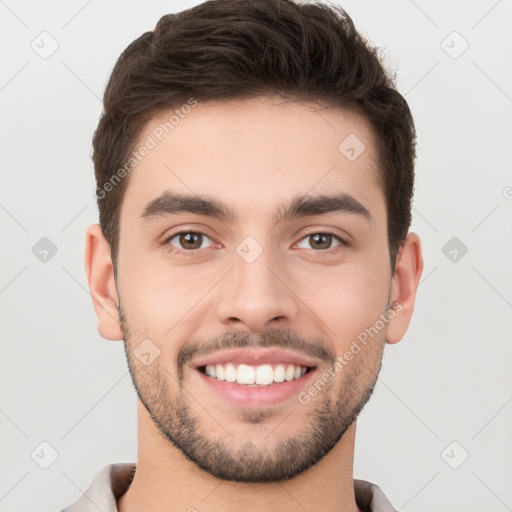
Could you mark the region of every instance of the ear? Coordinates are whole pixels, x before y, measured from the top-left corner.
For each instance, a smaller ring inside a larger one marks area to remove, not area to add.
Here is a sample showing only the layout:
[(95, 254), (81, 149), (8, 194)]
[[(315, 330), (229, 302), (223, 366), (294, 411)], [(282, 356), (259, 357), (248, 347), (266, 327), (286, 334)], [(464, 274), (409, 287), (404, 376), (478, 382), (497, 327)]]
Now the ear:
[(395, 304), (394, 310), (394, 316), (389, 315), (390, 319), (388, 323), (386, 334), (386, 341), (391, 344), (399, 342), (406, 332), (409, 326), (414, 307), (416, 292), (423, 269), (423, 261), (420, 240), (417, 234), (409, 232), (398, 254), (391, 286), (391, 304)]
[(94, 308), (98, 319), (98, 331), (103, 338), (111, 340), (122, 340), (123, 338), (117, 307), (119, 301), (115, 283), (113, 267), (110, 255), (110, 247), (99, 224), (93, 224), (87, 229), (86, 234), (84, 262), (89, 288), (93, 301)]

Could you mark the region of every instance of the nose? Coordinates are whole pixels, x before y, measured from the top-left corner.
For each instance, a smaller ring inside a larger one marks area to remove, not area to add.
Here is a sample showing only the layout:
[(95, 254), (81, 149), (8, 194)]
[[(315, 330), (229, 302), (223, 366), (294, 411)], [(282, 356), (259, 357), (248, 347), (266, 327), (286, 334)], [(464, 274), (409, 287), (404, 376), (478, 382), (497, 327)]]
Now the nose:
[(294, 293), (289, 279), (285, 270), (284, 271), (269, 250), (264, 250), (255, 261), (249, 262), (235, 252), (233, 259), (233, 269), (227, 275), (219, 292), (219, 299), (217, 307), (218, 320), (230, 328), (238, 329), (242, 328), (248, 331), (259, 332), (273, 327), (288, 328), (295, 323), (299, 309), (298, 299)]

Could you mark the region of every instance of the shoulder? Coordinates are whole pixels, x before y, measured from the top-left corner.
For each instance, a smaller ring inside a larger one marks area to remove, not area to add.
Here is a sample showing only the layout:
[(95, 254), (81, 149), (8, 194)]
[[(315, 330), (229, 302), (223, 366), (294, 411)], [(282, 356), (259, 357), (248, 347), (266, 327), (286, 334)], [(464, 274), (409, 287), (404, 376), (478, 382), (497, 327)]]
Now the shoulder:
[(379, 486), (365, 480), (358, 479), (354, 479), (354, 487), (356, 502), (362, 512), (397, 512)]
[(135, 469), (135, 463), (116, 463), (105, 466), (97, 473), (88, 488), (77, 501), (64, 509), (60, 512), (97, 512), (98, 508), (104, 512), (117, 512), (116, 500), (125, 491), (131, 480)]

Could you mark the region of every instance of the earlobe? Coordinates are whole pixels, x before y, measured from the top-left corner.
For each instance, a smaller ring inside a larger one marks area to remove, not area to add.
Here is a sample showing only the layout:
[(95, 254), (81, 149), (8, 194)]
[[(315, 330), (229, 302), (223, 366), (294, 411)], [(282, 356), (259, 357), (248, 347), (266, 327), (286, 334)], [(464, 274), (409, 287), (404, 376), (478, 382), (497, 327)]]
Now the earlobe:
[(414, 307), (416, 293), (423, 269), (423, 260), (419, 236), (414, 233), (410, 232), (407, 237), (398, 254), (393, 277), (391, 291), (390, 302), (396, 304), (392, 311), (393, 313), (388, 315), (390, 319), (388, 323), (386, 334), (386, 341), (391, 344), (399, 342), (405, 334), (410, 323)]
[(123, 340), (123, 334), (121, 329), (117, 307), (119, 300), (115, 283), (109, 245), (104, 236), (100, 225), (94, 224), (87, 229), (86, 234), (84, 261), (89, 288), (98, 320), (98, 331), (103, 338), (111, 340)]

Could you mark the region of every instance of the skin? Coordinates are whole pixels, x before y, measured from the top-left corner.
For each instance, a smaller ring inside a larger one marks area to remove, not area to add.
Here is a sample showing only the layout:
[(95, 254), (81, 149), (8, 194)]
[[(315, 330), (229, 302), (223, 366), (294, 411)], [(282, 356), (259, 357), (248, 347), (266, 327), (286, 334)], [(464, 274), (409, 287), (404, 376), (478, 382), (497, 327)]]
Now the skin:
[[(86, 237), (85, 266), (101, 335), (108, 340), (124, 340), (128, 361), (140, 398), (138, 402), (138, 460), (134, 482), (118, 502), (120, 512), (149, 511), (249, 511), (358, 511), (353, 488), (353, 458), (357, 415), (375, 386), (385, 343), (398, 343), (408, 329), (423, 265), (419, 237), (409, 232), (392, 271), (389, 256), (385, 199), (379, 184), (375, 142), (369, 125), (362, 116), (342, 109), (319, 109), (317, 105), (265, 98), (217, 103), (200, 103), (131, 171), (121, 210), (117, 279), (114, 279), (109, 247), (98, 224), (89, 227)], [(215, 339), (241, 347), (243, 343), (279, 347), (279, 333), (288, 334), (292, 349), (304, 342), (310, 356), (323, 349), (326, 358), (318, 358), (318, 371), (321, 376), (365, 328), (373, 325), (394, 303), (400, 306), (392, 319), (307, 405), (294, 398), (272, 406), (236, 407), (203, 385), (190, 359), (181, 365), (179, 357), (187, 347), (208, 347)], [(340, 211), (302, 217), (275, 224), (272, 216), (276, 207), (298, 195), (332, 194), (347, 193), (368, 209), (371, 219), (359, 214)], [(167, 214), (148, 219), (140, 218), (146, 204), (166, 191), (192, 194), (220, 201), (230, 207), (238, 217), (230, 222), (193, 213)], [(357, 159), (351, 162), (337, 148), (353, 132), (367, 147)], [(235, 250), (248, 235), (254, 238), (263, 252), (250, 264)], [(151, 365), (143, 365), (133, 351), (146, 338), (161, 352)], [(143, 141), (170, 113), (164, 111), (146, 125), (139, 139)], [(288, 472), (286, 478), (264, 481), (255, 481), (276, 466)], [(170, 236), (182, 230), (207, 235), (194, 246), (194, 242)], [(332, 233), (349, 243), (345, 245), (335, 238), (315, 242), (314, 233)], [(184, 428), (193, 421), (194, 430), (187, 435)], [(277, 450), (291, 442), (295, 450)], [(316, 430), (323, 434), (308, 444)], [(215, 460), (231, 461), (217, 467)]]

